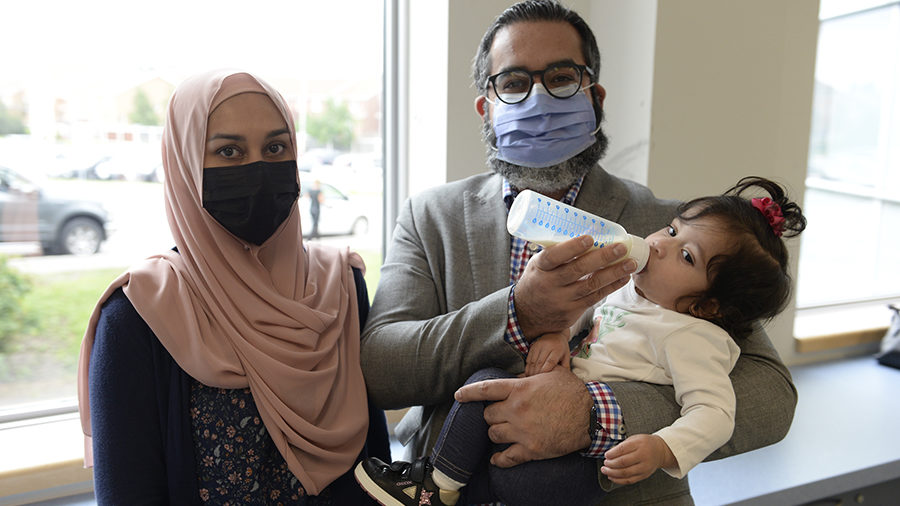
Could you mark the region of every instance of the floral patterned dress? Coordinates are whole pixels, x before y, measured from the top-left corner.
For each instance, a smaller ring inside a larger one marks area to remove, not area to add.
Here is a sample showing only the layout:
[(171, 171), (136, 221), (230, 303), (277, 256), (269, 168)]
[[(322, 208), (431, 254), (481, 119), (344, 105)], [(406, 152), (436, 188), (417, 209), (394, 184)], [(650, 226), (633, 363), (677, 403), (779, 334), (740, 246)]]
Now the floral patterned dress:
[(262, 421), (249, 389), (226, 389), (209, 387), (193, 380), (191, 388), (191, 423), (195, 447), (199, 490), (202, 501), (207, 504), (236, 505), (260, 504), (275, 505), (332, 505), (328, 487), (317, 496), (307, 496), (302, 485), (288, 468), (286, 462), (276, 447)]

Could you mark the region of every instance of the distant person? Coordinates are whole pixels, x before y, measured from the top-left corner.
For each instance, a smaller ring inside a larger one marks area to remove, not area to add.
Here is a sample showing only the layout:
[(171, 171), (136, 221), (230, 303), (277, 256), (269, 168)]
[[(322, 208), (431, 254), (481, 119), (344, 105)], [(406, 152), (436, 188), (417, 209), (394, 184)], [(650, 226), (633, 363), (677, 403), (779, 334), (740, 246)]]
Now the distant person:
[(99, 504), (371, 504), (353, 478), (350, 469), (367, 455), (390, 455), (384, 413), (369, 406), (359, 360), (359, 333), (369, 310), (361, 258), (348, 250), (304, 242), (301, 232), (296, 142), (293, 119), (282, 96), (265, 82), (247, 73), (219, 71), (194, 75), (178, 87), (170, 100), (163, 138), (165, 213), (177, 248), (148, 258), (115, 279), (94, 308), (82, 346), (78, 376), (80, 420), (91, 445), (86, 447), (86, 464), (93, 460), (95, 492)]
[(321, 184), (320, 180), (316, 179), (308, 191), (309, 203), (309, 210), (312, 222), (311, 237), (318, 237), (319, 235), (318, 229), (321, 207), (321, 205), (324, 201), (324, 195), (321, 189)]
[[(788, 253), (781, 235), (797, 236), (807, 225), (799, 207), (788, 199), (779, 185), (763, 178), (745, 178), (721, 196), (698, 198), (681, 206), (672, 224), (646, 237), (651, 252), (645, 269), (633, 275), (629, 283), (606, 298), (593, 312), (593, 329), (571, 353), (571, 368), (583, 382), (637, 380), (673, 386), (683, 412), (680, 418), (651, 434), (633, 434), (606, 452), (602, 472), (615, 484), (626, 485), (641, 481), (660, 469), (678, 480), (728, 440), (733, 432), (736, 401), (729, 375), (741, 352), (736, 342), (750, 335), (755, 321), (775, 317), (788, 302), (792, 283), (787, 269)], [(556, 459), (534, 461), (506, 469), (486, 465), (491, 452), (505, 448), (492, 446), (484, 416), (485, 402), (455, 403), (429, 458), (423, 462), (386, 464), (374, 456), (356, 466), (356, 475), (363, 487), (383, 505), (418, 504), (403, 491), (414, 484), (418, 487), (413, 497), (429, 496), (433, 505), (457, 503), (460, 490), (472, 480), (485, 479), (492, 496), (467, 497), (468, 502), (500, 501), (508, 505), (595, 504), (605, 493), (598, 481), (595, 461), (575, 453)], [(533, 342), (527, 356), (525, 374), (530, 376), (570, 366), (569, 331), (543, 335)], [(513, 376), (497, 368), (476, 372), (469, 382)], [(762, 189), (770, 197), (752, 199), (741, 196)]]

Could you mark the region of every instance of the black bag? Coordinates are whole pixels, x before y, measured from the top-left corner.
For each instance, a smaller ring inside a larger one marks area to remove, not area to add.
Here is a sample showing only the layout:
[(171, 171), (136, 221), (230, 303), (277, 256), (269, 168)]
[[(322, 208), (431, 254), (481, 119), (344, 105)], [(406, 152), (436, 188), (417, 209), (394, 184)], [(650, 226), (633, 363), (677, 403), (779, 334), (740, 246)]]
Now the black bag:
[(891, 324), (887, 332), (882, 340), (880, 352), (876, 356), (879, 363), (892, 367), (900, 369), (900, 308), (891, 304), (890, 307), (894, 312), (891, 319)]

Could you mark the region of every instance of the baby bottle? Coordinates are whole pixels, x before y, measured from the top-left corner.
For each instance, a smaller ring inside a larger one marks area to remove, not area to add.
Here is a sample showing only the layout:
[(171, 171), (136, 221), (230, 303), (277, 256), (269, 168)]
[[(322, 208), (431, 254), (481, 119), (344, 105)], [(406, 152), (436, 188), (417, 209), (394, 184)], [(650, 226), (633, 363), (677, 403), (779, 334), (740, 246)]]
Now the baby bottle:
[(507, 222), (508, 232), (514, 236), (545, 246), (552, 245), (582, 235), (591, 235), (594, 240), (594, 248), (603, 248), (615, 243), (623, 243), (628, 251), (622, 261), (626, 258), (633, 258), (637, 263), (636, 272), (640, 272), (645, 267), (649, 257), (649, 246), (642, 238), (628, 234), (621, 225), (586, 212), (530, 190), (524, 190), (517, 195), (510, 209)]

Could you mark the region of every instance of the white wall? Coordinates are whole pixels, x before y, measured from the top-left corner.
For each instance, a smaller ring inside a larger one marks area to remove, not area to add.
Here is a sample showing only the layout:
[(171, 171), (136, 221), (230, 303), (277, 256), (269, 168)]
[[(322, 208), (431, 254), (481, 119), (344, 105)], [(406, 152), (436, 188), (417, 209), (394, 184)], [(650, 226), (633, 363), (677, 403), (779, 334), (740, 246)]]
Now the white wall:
[(603, 129), (610, 139), (610, 145), (602, 166), (612, 173), (647, 185), (649, 161), (651, 105), (652, 101), (656, 31), (657, 0), (595, 0), (587, 13), (581, 13), (593, 29), (601, 55), (601, 68), (597, 81), (606, 88), (607, 96), (604, 103), (605, 123)]
[(419, 1), (408, 1), (409, 22), (409, 43), (408, 47), (409, 79), (407, 103), (408, 111), (408, 160), (410, 169), (407, 177), (409, 194), (415, 194), (424, 189), (447, 181), (446, 168), (448, 141), (448, 93), (450, 82), (448, 73), (449, 39), (448, 11), (446, 1), (423, 2)]
[(800, 192), (805, 180), (818, 24), (818, 0), (756, 0), (749, 2), (734, 0), (681, 0), (659, 2), (657, 22), (648, 182), (664, 197), (684, 197), (719, 192), (742, 175), (757, 174), (780, 179)]
[(506, 0), (409, 0), (409, 28), (410, 34), (409, 153), (410, 169), (408, 190), (411, 195), (431, 186), (486, 171), (484, 148), (480, 138), (480, 121), (474, 107), (476, 93), (472, 83), (472, 62), (481, 38), (496, 16), (511, 3)]

